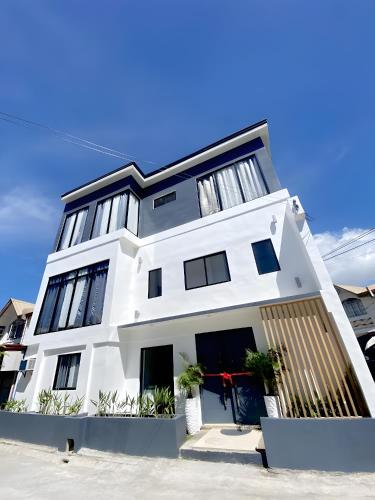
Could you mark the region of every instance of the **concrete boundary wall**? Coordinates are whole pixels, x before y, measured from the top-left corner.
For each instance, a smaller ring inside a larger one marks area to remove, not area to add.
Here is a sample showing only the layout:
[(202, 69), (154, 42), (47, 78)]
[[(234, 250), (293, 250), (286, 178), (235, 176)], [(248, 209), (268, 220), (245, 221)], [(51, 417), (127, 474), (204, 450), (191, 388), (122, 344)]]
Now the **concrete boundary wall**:
[(329, 471), (358, 472), (375, 472), (375, 419), (371, 418), (274, 418), (261, 417), (261, 423), (268, 464), (271, 468), (310, 469)]
[(60, 451), (65, 451), (68, 439), (74, 439), (74, 451), (78, 452), (82, 447), (100, 451), (140, 456), (178, 458), (180, 445), (185, 441), (186, 427), (185, 415), (178, 415), (172, 418), (102, 417), (92, 417), (43, 415), (34, 413), (16, 413), (4, 411), (0, 411), (0, 439), (7, 439), (51, 447), (55, 447)]

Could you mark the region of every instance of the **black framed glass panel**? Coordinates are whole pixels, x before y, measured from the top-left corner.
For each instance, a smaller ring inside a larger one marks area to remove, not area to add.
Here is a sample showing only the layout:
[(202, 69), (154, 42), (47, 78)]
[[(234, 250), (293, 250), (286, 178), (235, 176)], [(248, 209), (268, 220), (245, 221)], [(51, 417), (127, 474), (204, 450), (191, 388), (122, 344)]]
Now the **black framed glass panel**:
[(168, 203), (176, 200), (176, 191), (169, 193), (158, 198), (154, 199), (154, 209), (159, 207)]
[(165, 346), (160, 346), (144, 348), (141, 349), (141, 393), (154, 391), (157, 388), (162, 388), (169, 387), (173, 395), (174, 392), (173, 371), (173, 345), (163, 345)]
[(81, 353), (75, 353), (73, 354), (59, 355), (58, 358), (55, 376), (53, 386), (53, 390), (74, 390), (76, 389), (81, 355)]
[(205, 286), (217, 284), (230, 281), (230, 276), (226, 253), (227, 252), (220, 252), (218, 253), (184, 262), (185, 283), (185, 287), (187, 290)]
[(78, 244), (82, 241), (83, 234), (86, 222), (88, 212), (88, 208), (85, 208), (78, 211), (68, 215), (65, 220), (62, 232), (60, 238), (57, 250), (59, 251)]
[(271, 239), (267, 239), (259, 242), (252, 243), (252, 248), (259, 275), (264, 274), (281, 270), (279, 264)]
[(161, 268), (149, 271), (148, 292), (148, 298), (152, 298), (161, 296), (162, 294), (162, 270)]

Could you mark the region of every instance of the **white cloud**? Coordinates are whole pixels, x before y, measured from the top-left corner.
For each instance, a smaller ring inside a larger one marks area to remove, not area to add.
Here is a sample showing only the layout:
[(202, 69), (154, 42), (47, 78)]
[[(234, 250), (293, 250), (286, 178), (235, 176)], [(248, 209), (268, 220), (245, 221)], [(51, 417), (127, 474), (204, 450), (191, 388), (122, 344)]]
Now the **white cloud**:
[[(366, 285), (375, 283), (375, 241), (372, 242), (352, 251), (343, 254), (335, 258), (326, 261), (325, 263), (332, 278), (334, 283), (358, 285)], [(326, 254), (332, 250), (365, 232), (367, 229), (357, 228), (343, 228), (341, 232), (336, 233), (332, 232), (326, 232), (314, 235), (315, 240), (322, 255)], [(337, 253), (343, 252), (358, 245), (375, 238), (375, 231), (354, 242), (338, 251)]]
[(11, 243), (14, 235), (17, 239), (17, 241), (32, 240), (43, 238), (51, 239), (51, 235), (57, 228), (59, 214), (55, 205), (45, 196), (32, 189), (18, 187), (0, 196), (0, 236), (2, 244)]

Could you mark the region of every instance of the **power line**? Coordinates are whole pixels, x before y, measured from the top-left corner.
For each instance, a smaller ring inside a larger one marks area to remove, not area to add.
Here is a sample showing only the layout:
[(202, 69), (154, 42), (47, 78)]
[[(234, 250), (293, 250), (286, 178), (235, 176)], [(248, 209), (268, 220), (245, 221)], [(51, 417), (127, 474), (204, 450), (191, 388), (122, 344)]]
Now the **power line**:
[[(67, 142), (108, 155), (117, 157), (121, 159), (131, 161), (136, 159), (135, 156), (123, 153), (117, 150), (103, 146), (94, 142), (62, 131), (37, 122), (25, 119), (16, 115), (11, 114), (0, 111), (0, 119), (4, 121), (18, 125), (22, 125), (27, 128), (36, 127), (46, 130), (56, 135), (65, 142)], [(156, 163), (148, 160), (141, 160), (144, 162), (154, 164)]]
[(327, 261), (337, 257), (341, 255), (352, 251), (369, 243), (375, 241), (375, 238), (374, 238), (360, 244), (355, 247), (345, 250), (344, 251), (330, 257), (323, 259), (323, 261)]
[(354, 237), (340, 245), (332, 250), (328, 252), (323, 255), (322, 256), (323, 259), (343, 248), (344, 248), (349, 245), (375, 231), (375, 228), (371, 228), (360, 234), (355, 237)]

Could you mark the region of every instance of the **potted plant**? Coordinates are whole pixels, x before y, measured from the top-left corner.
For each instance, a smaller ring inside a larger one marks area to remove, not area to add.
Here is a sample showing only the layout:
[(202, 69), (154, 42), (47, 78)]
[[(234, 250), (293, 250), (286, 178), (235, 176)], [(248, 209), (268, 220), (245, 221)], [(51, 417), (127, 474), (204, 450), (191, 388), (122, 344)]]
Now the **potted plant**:
[(184, 371), (177, 377), (177, 385), (179, 390), (185, 397), (185, 410), (188, 433), (192, 435), (196, 433), (200, 430), (200, 423), (198, 403), (196, 396), (198, 387), (203, 384), (203, 376), (204, 374), (202, 365), (198, 364), (192, 364), (184, 353), (180, 353), (180, 356), (185, 367)]
[(277, 376), (280, 368), (279, 359), (279, 352), (272, 349), (269, 349), (266, 354), (261, 352), (257, 352), (247, 349), (244, 363), (245, 369), (252, 373), (257, 379), (263, 382), (265, 389), (265, 394), (264, 399), (268, 417), (279, 418), (281, 415), (279, 397), (277, 393)]

